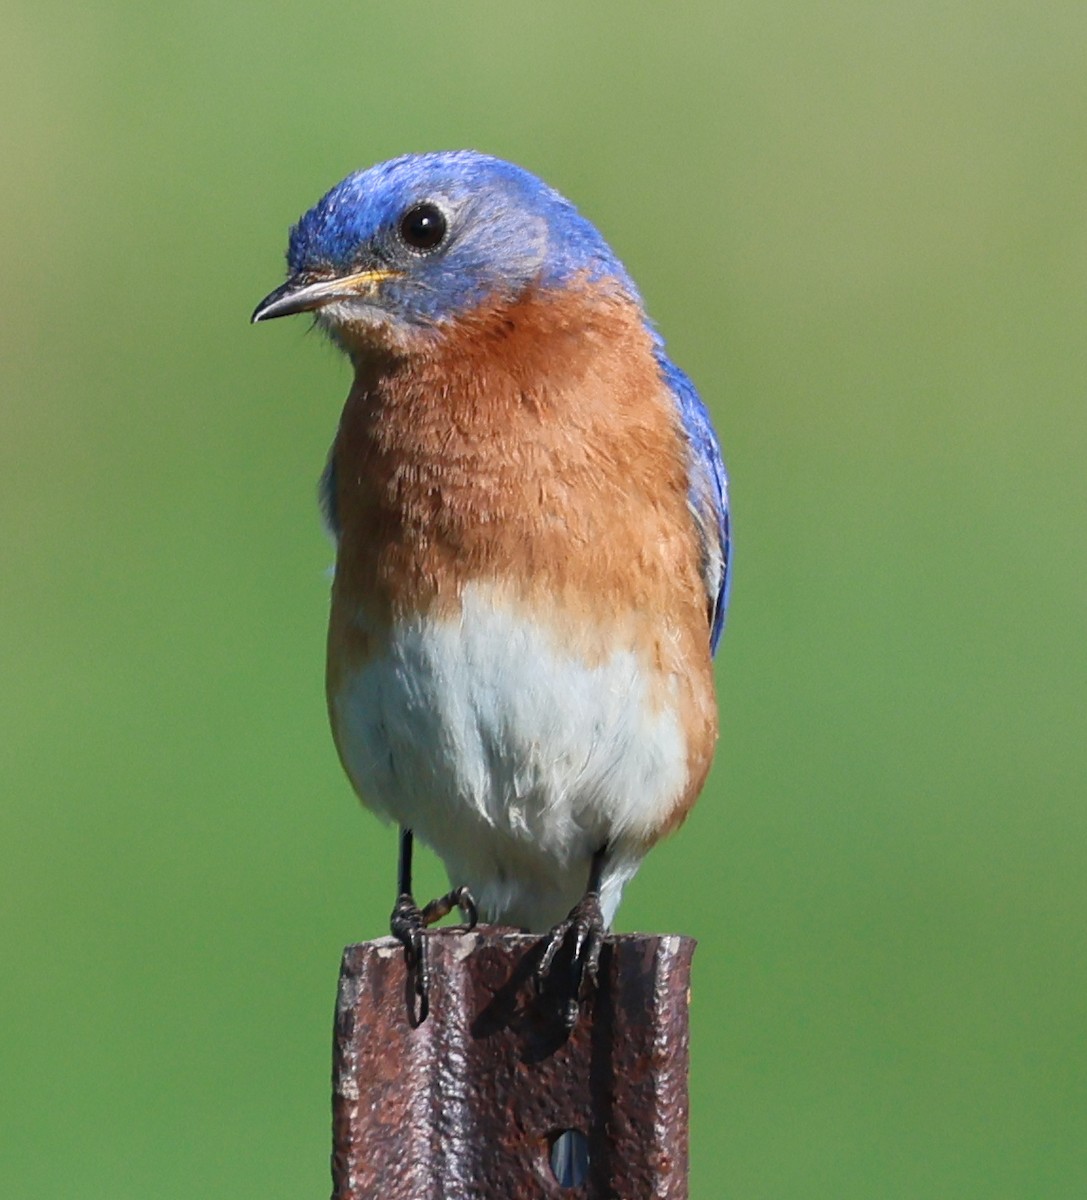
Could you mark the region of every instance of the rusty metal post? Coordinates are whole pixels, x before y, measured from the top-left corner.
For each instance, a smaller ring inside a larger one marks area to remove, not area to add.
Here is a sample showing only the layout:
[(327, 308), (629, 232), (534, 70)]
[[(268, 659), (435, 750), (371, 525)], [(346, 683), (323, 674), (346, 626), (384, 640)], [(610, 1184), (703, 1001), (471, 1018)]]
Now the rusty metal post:
[(688, 998), (693, 939), (677, 936), (621, 935), (607, 938), (601, 959), (599, 988), (584, 1004), (573, 1032), (564, 1029), (558, 1007), (535, 994), (533, 972), (540, 955), (540, 938), (488, 927), (470, 934), (442, 931), (431, 934), (431, 1015), (416, 1028), (410, 1022), (403, 952), (391, 938), (347, 947), (341, 969), (334, 1038), (332, 1200), (528, 1200), (532, 1198), (686, 1200), (688, 1155)]

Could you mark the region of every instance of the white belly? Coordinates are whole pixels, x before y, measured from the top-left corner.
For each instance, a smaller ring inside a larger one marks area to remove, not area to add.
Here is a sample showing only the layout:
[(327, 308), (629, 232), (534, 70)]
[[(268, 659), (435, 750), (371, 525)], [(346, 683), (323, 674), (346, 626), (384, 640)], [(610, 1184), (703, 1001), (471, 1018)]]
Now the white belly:
[(553, 633), (500, 604), (491, 588), (476, 584), (466, 590), (459, 618), (414, 618), (393, 628), (386, 651), (346, 677), (331, 705), (347, 770), (367, 806), (412, 830), (442, 857), (453, 885), (469, 884), (485, 918), (542, 930), (562, 918), (585, 890), (591, 855), (605, 844), (613, 848), (600, 899), (609, 925), (625, 884), (636, 870), (644, 849), (686, 789), (688, 771), (686, 741), (676, 713), (674, 684), (653, 679), (633, 651), (623, 648), (589, 667), (565, 652)]

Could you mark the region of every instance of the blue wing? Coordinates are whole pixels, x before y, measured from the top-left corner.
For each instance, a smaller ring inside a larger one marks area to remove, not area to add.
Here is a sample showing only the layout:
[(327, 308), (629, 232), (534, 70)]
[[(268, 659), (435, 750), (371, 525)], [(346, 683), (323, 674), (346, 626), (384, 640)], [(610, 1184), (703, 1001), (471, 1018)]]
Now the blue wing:
[(708, 412), (690, 379), (658, 349), (657, 356), (663, 375), (677, 403), (690, 450), (690, 477), (689, 502), (698, 530), (702, 547), (702, 577), (705, 584), (710, 625), (710, 650), (715, 652), (724, 626), (730, 583), (730, 561), (731, 555), (728, 498), (728, 482), (719, 444)]

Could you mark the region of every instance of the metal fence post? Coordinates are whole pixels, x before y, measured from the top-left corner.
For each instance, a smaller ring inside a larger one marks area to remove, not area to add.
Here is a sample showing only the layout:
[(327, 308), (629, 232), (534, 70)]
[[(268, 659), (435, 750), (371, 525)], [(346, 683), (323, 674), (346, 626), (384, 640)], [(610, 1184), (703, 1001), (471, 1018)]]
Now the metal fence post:
[(471, 934), (442, 930), (431, 935), (431, 1015), (417, 1028), (410, 1023), (403, 952), (391, 938), (347, 947), (343, 956), (335, 1024), (333, 1079), (333, 1200), (528, 1200), (532, 1198), (686, 1200), (688, 1144), (688, 998), (693, 939), (677, 936), (622, 935), (609, 937), (602, 952), (599, 987), (585, 1003), (573, 1032), (565, 1030), (555, 1005), (536, 995), (533, 972), (540, 950), (539, 937), (486, 927)]

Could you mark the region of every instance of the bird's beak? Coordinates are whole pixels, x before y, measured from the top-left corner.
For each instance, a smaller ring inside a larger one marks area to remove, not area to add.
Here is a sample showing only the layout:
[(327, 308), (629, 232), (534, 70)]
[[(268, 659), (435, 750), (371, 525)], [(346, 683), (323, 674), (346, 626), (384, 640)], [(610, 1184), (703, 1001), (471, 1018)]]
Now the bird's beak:
[(397, 275), (395, 271), (384, 269), (376, 269), (302, 285), (297, 279), (290, 279), (263, 299), (252, 313), (251, 322), (256, 323), (265, 320), (315, 310), (342, 299), (362, 296), (374, 291), (381, 282)]

